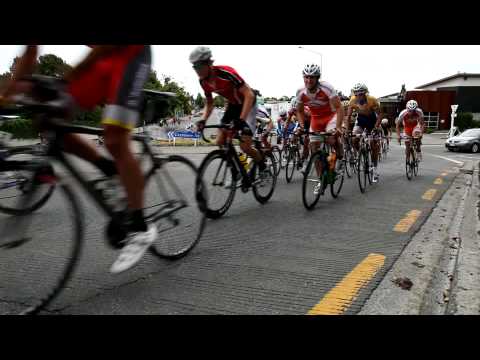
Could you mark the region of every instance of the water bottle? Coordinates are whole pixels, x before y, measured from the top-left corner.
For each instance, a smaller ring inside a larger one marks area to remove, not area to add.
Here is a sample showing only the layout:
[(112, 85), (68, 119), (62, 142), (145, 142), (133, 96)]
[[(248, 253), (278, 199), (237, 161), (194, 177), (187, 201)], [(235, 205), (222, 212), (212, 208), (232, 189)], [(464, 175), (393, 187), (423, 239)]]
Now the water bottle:
[(246, 172), (248, 172), (248, 166), (247, 155), (243, 153), (239, 153), (239, 159), (242, 165)]
[(335, 168), (336, 157), (336, 153), (332, 153), (328, 156), (327, 160), (329, 165), (329, 169), (333, 171)]

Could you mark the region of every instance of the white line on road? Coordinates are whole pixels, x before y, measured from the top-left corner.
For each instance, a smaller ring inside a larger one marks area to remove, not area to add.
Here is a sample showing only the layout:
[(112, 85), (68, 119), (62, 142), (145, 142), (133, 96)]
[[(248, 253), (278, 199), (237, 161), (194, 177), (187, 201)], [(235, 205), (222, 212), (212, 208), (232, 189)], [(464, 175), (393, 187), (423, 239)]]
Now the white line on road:
[(454, 163), (463, 165), (464, 162), (463, 162), (456, 160), (446, 157), (438, 155), (431, 154), (427, 153), (428, 155), (439, 158), (449, 161), (454, 162)]

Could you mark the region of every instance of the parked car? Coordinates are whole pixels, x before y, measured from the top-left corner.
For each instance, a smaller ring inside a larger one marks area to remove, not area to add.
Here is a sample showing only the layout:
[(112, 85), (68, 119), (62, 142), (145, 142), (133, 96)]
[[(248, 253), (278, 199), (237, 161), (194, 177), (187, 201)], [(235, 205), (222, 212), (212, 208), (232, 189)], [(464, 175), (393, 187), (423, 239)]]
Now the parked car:
[(473, 129), (468, 129), (456, 136), (451, 137), (446, 140), (445, 144), (446, 148), (450, 151), (461, 150), (466, 151), (470, 151), (476, 153), (480, 151), (480, 128)]

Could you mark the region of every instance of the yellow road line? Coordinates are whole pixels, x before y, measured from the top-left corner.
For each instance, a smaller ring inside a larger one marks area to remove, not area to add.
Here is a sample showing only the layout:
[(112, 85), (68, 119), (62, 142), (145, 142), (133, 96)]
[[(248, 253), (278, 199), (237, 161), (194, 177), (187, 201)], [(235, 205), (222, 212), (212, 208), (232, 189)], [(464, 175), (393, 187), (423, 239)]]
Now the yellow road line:
[(420, 210), (413, 210), (409, 212), (408, 212), (406, 216), (395, 225), (394, 230), (394, 231), (399, 232), (408, 232), (408, 231), (418, 218), (420, 216), (421, 212)]
[(434, 184), (437, 185), (441, 185), (443, 183), (443, 179), (441, 178), (437, 178), (436, 180), (435, 178)]
[(347, 275), (331, 290), (323, 297), (323, 299), (310, 310), (309, 309), (308, 315), (340, 315), (347, 309), (356, 298), (359, 292), (375, 275), (384, 264), (386, 258), (384, 255), (371, 253)]
[(436, 189), (430, 189), (426, 191), (422, 197), (422, 199), (431, 201), (434, 197), (437, 191)]

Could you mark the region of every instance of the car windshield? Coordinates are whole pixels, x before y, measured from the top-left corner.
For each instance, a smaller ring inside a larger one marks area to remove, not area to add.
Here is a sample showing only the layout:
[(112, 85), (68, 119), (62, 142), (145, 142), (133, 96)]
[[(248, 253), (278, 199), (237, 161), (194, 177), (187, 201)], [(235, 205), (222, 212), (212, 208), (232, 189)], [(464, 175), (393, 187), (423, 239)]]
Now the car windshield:
[(469, 137), (473, 137), (480, 136), (480, 129), (469, 129), (471, 130), (467, 130), (460, 135), (462, 136)]

